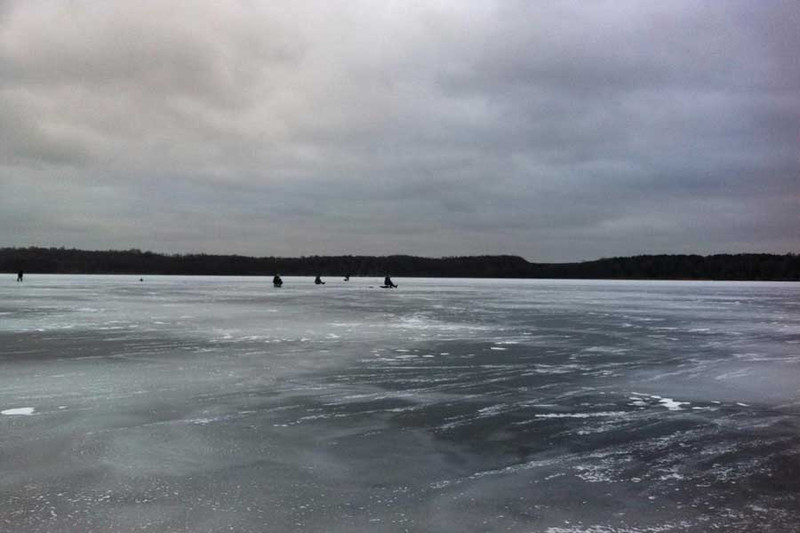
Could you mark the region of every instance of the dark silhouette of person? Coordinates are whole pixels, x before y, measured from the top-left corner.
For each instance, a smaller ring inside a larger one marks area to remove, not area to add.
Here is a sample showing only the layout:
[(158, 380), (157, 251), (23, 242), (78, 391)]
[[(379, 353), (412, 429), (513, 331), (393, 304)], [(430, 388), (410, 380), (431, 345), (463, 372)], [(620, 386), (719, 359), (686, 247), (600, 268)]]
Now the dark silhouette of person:
[(322, 285), (326, 283), (322, 281), (320, 276), (316, 276), (314, 283), (317, 285)]
[(17, 282), (22, 282), (23, 280), (24, 272), (21, 270), (19, 270), (17, 276)]
[(392, 282), (391, 278), (387, 275), (385, 278), (384, 283), (384, 287), (389, 288), (397, 288), (398, 286)]
[(348, 275), (347, 273), (344, 278), (344, 281), (349, 281), (350, 277), (349, 273)]
[(275, 275), (273, 278), (273, 283), (274, 287), (278, 287), (278, 288), (282, 286), (283, 282), (279, 275)]

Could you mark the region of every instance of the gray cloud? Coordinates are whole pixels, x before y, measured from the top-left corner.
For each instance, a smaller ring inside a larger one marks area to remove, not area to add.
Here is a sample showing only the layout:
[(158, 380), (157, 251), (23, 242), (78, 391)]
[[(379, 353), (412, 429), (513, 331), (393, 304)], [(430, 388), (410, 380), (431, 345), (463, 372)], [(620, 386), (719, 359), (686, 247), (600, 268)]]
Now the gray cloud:
[(294, 2), (289, 5), (253, 2), (95, 2), (16, 0), (0, 3), (0, 219), (5, 245), (44, 245), (277, 255), (358, 253), (434, 255), (516, 253), (538, 262), (655, 252), (797, 251), (800, 246), (800, 163), (797, 150), (800, 128), (799, 7), (793, 2), (581, 2)]

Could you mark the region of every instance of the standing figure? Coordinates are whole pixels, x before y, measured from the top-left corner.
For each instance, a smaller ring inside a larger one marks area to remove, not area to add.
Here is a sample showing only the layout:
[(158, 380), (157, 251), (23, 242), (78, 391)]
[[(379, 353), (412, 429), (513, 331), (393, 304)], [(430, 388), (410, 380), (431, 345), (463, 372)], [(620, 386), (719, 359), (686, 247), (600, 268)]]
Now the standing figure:
[(326, 283), (322, 281), (320, 275), (316, 276), (314, 283), (317, 285), (322, 285)]
[(17, 282), (22, 282), (23, 280), (24, 272), (21, 270), (19, 270), (17, 276)]
[(392, 282), (391, 278), (387, 275), (385, 278), (383, 288), (397, 288), (398, 286)]
[(273, 278), (273, 283), (274, 287), (280, 288), (282, 286), (283, 282), (279, 275), (276, 274)]

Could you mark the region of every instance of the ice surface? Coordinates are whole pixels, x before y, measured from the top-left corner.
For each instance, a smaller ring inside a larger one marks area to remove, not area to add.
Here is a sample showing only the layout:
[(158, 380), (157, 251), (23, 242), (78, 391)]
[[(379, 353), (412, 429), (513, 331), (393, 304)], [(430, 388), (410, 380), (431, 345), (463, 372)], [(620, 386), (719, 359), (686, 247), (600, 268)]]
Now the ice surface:
[(375, 279), (330, 280), (323, 290), (309, 278), (285, 277), (283, 289), (273, 289), (270, 278), (157, 277), (29, 275), (24, 284), (0, 280), (0, 410), (0, 420), (0, 531), (518, 531), (522, 532), (679, 531), (796, 531), (800, 485), (800, 283), (755, 283), (404, 279), (398, 291), (379, 290)]

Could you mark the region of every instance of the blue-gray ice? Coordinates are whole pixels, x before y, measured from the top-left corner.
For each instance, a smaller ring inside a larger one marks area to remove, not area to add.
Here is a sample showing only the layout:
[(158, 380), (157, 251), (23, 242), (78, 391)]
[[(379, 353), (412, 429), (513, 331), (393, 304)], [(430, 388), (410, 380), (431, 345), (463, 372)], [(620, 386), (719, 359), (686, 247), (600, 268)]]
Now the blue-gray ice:
[(312, 278), (284, 277), (284, 288), (274, 289), (269, 278), (86, 276), (30, 275), (20, 284), (10, 275), (0, 281), (0, 530), (20, 532), (126, 531), (217, 532), (309, 531), (316, 532), (389, 531), (599, 533), (614, 532), (797, 531), (800, 512), (800, 283), (768, 283), (395, 279), (400, 289), (380, 290), (381, 279), (327, 278), (326, 286), (314, 286)]

